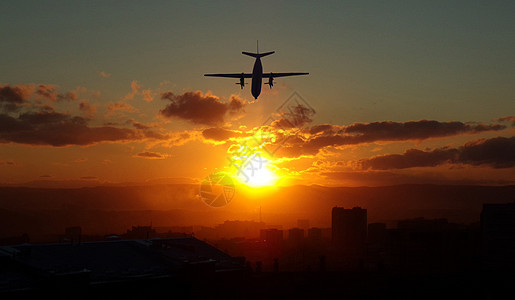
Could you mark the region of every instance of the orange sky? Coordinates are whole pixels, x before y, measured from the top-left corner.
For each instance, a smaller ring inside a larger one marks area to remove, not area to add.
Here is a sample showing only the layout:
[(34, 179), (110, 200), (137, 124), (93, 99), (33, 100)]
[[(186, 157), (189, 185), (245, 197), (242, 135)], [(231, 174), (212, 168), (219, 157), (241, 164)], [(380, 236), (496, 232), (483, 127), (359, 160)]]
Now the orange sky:
[(513, 125), (515, 117), (507, 117), (486, 123), (465, 123), (458, 121), (436, 121), (420, 120), (400, 122), (386, 121), (345, 124), (322, 124), (314, 122), (317, 112), (299, 93), (292, 93), (281, 103), (279, 99), (285, 94), (263, 96), (263, 100), (249, 101), (236, 94), (225, 100), (213, 94), (196, 91), (182, 93), (148, 91), (156, 98), (150, 101), (134, 81), (131, 91), (116, 102), (96, 103), (95, 94), (84, 88), (78, 88), (72, 91), (63, 91), (56, 86), (27, 84), (2, 86), (2, 125), (1, 182), (6, 183), (20, 183), (37, 180), (79, 180), (99, 182), (144, 182), (159, 179), (171, 182), (198, 182), (212, 172), (226, 171), (250, 184), (257, 179), (250, 168), (256, 158), (263, 158), (262, 165), (275, 178), (272, 182), (282, 185), (297, 184), (355, 185), (383, 185), (403, 183), (446, 183), (514, 184), (514, 157), (515, 141)]

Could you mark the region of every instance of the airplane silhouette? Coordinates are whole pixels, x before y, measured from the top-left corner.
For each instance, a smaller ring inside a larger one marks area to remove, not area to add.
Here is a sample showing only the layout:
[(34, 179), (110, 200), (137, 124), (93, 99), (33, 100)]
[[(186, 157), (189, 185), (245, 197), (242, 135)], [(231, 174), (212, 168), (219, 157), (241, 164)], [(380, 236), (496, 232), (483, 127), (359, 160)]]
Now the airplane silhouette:
[(242, 90), (245, 85), (245, 78), (252, 78), (251, 92), (256, 100), (260, 94), (261, 90), (262, 80), (264, 78), (268, 78), (268, 82), (264, 83), (269, 85), (270, 89), (274, 84), (274, 78), (290, 76), (304, 75), (308, 75), (309, 73), (263, 73), (262, 63), (260, 58), (266, 56), (270, 55), (275, 53), (275, 51), (268, 52), (260, 54), (258, 44), (257, 45), (257, 53), (252, 53), (243, 51), (242, 54), (250, 56), (256, 58), (254, 65), (253, 70), (251, 74), (247, 73), (243, 73), (215, 74), (204, 74), (204, 76), (216, 77), (237, 78), (241, 79), (236, 84), (240, 85)]

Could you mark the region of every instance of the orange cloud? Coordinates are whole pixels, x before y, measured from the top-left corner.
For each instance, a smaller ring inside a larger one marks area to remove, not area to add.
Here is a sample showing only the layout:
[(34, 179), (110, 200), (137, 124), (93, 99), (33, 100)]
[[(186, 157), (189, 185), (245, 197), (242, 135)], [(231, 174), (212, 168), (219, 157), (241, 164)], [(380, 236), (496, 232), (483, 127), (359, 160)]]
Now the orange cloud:
[(102, 71), (98, 73), (100, 74), (99, 75), (104, 78), (108, 78), (112, 75), (109, 73), (107, 73), (103, 71)]
[(91, 119), (95, 113), (96, 113), (97, 109), (95, 105), (90, 104), (88, 100), (83, 100), (78, 103), (79, 106), (79, 110), (83, 112), (89, 116)]
[(123, 99), (125, 101), (131, 100), (137, 95), (138, 95), (140, 90), (142, 86), (135, 80), (133, 80), (130, 85), (132, 90), (131, 93), (127, 94)]
[(145, 89), (147, 90), (142, 90), (142, 93), (144, 101), (149, 102), (153, 101), (154, 98), (150, 89)]
[(131, 105), (127, 103), (118, 101), (119, 102), (112, 102), (108, 104), (107, 108), (108, 112), (122, 111), (132, 113), (138, 112), (139, 110)]

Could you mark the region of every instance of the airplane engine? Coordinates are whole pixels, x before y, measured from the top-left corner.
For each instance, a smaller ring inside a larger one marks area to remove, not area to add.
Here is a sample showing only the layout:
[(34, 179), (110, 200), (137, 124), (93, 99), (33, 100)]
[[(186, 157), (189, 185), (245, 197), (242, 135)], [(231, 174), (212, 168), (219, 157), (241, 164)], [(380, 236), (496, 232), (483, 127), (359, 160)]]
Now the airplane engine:
[(239, 84), (241, 88), (242, 89), (243, 89), (245, 85), (244, 78), (245, 80), (244, 75), (244, 73), (242, 73), (240, 79), (240, 81), (235, 84)]
[(273, 79), (274, 81), (273, 74), (274, 73), (270, 73), (269, 81), (265, 84), (268, 84), (270, 88), (271, 89), (274, 84)]

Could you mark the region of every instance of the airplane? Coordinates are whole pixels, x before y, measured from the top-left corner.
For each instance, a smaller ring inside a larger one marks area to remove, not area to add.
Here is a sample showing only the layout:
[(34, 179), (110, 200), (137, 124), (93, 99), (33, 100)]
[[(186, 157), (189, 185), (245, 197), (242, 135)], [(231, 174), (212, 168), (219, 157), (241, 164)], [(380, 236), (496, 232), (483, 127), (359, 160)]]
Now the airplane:
[(215, 77), (235, 78), (239, 78), (239, 82), (235, 82), (243, 89), (245, 85), (245, 78), (252, 78), (251, 92), (255, 99), (257, 99), (261, 92), (262, 78), (268, 78), (268, 82), (265, 82), (265, 84), (269, 84), (270, 90), (274, 84), (274, 79), (279, 77), (294, 76), (303, 75), (307, 75), (310, 73), (276, 73), (272, 72), (268, 73), (263, 73), (261, 58), (275, 53), (275, 51), (268, 52), (260, 54), (258, 44), (257, 45), (257, 53), (252, 53), (243, 51), (242, 54), (250, 56), (256, 58), (254, 65), (253, 70), (251, 74), (247, 73), (243, 73), (215, 74), (204, 74), (204, 76)]

